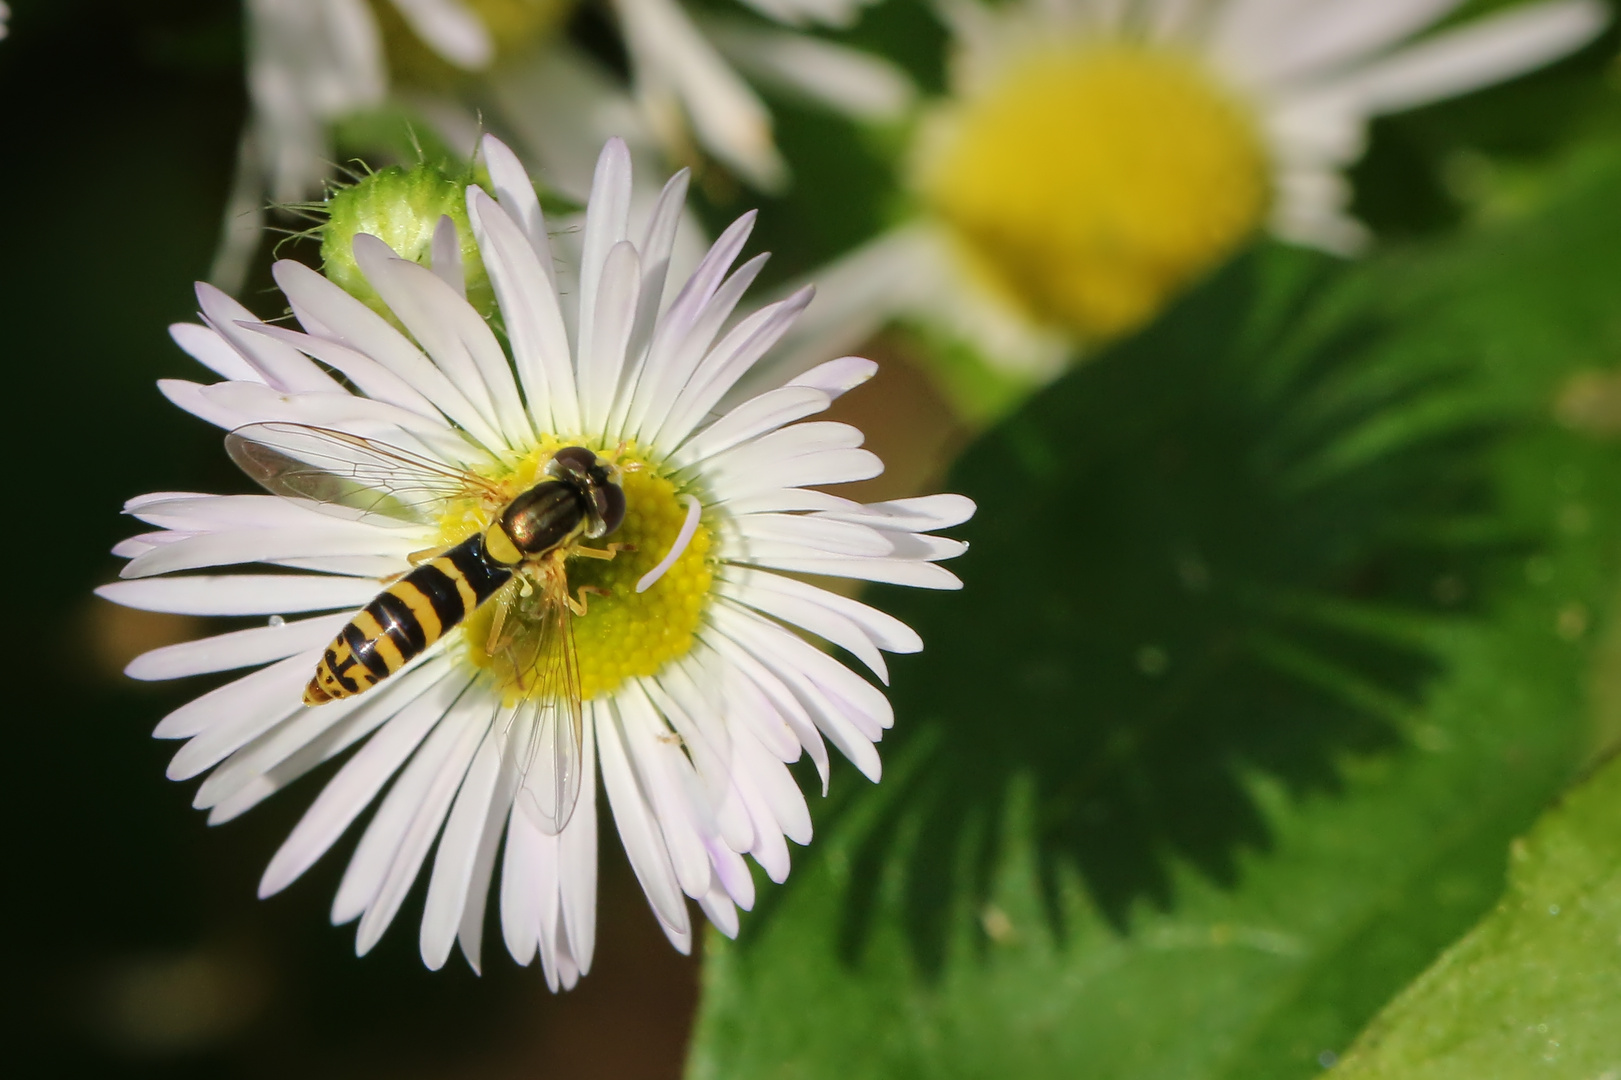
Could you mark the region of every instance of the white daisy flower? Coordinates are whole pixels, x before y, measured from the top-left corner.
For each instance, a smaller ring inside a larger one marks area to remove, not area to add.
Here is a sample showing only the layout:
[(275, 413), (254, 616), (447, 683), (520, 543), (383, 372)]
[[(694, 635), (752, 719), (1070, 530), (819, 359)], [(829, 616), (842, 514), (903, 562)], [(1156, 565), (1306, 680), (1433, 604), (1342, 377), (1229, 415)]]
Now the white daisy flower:
[(8, 5), (2, 0), (0, 0), (0, 40), (5, 39), (9, 33), (8, 22), (10, 15), (10, 10)]
[[(758, 82), (783, 88), (863, 119), (892, 119), (904, 112), (914, 96), (906, 79), (885, 60), (798, 32), (805, 25), (847, 26), (867, 0), (744, 0), (752, 10), (783, 25), (775, 29), (689, 13), (679, 0), (612, 0), (631, 65), (631, 94), (555, 33), (573, 6), (566, 0), (308, 0), (246, 0), (250, 119), (241, 142), (237, 175), (211, 280), (232, 292), (239, 287), (261, 235), (265, 200), (289, 205), (317, 194), (332, 167), (331, 124), (396, 98), (461, 146), (485, 126), (479, 110), (493, 103), (500, 115), (488, 118), (520, 135), (546, 171), (548, 183), (566, 196), (584, 195), (597, 150), (605, 137), (620, 136), (679, 157), (694, 141), (721, 163), (758, 187), (776, 188), (788, 173), (773, 140), (770, 111), (737, 69)], [(482, 73), (487, 81), (477, 103), (462, 102), (456, 92), (457, 73)]]
[[(964, 545), (932, 534), (973, 514), (969, 499), (945, 494), (863, 506), (820, 489), (877, 475), (882, 466), (849, 425), (803, 421), (874, 373), (871, 361), (845, 356), (758, 396), (730, 405), (728, 394), (809, 301), (809, 289), (738, 319), (732, 313), (765, 257), (733, 267), (752, 229), (752, 213), (730, 226), (678, 290), (666, 286), (666, 267), (687, 181), (678, 173), (646, 221), (629, 221), (630, 159), (622, 142), (608, 142), (599, 159), (578, 262), (557, 259), (531, 181), (507, 146), (488, 136), (482, 146), (492, 191), (467, 188), (466, 209), (499, 310), (488, 322), (462, 297), (463, 269), (448, 217), (431, 268), (399, 257), (373, 235), (356, 235), (353, 250), (387, 317), (298, 262), (273, 268), (302, 330), (261, 321), (215, 288), (198, 285), (203, 325), (175, 325), (174, 339), (221, 381), (159, 383), (176, 405), (235, 434), (236, 452), (265, 447), (240, 432), (281, 432), (290, 455), (311, 438), (344, 459), (350, 477), (375, 477), (378, 445), (414, 459), (419, 477), (471, 475), (488, 500), (390, 488), (391, 498), (339, 518), (308, 499), (164, 492), (131, 499), (126, 511), (156, 528), (118, 545), (126, 579), (98, 591), (122, 605), (194, 615), (270, 616), (270, 623), (151, 651), (129, 665), (131, 677), (159, 679), (254, 668), (165, 716), (154, 734), (184, 740), (168, 771), (175, 780), (207, 774), (194, 800), (214, 824), (233, 819), (327, 760), (349, 754), (269, 864), (260, 895), (285, 889), (327, 851), (371, 803), (379, 802), (349, 861), (331, 912), (336, 924), (358, 920), (357, 952), (366, 953), (389, 925), (434, 847), (419, 944), (426, 965), (440, 967), (456, 941), (476, 969), (487, 897), (500, 862), (500, 919), (507, 948), (521, 964), (539, 955), (551, 986), (571, 986), (592, 964), (600, 774), (618, 833), (658, 920), (677, 949), (690, 949), (689, 897), (728, 935), (755, 899), (748, 854), (778, 883), (789, 873), (788, 841), (809, 842), (812, 820), (788, 764), (808, 754), (826, 785), (830, 742), (875, 782), (881, 771), (875, 744), (894, 719), (885, 694), (797, 631), (837, 644), (886, 681), (883, 652), (916, 652), (920, 638), (890, 615), (797, 577), (813, 574), (954, 590), (961, 582), (938, 564)], [(300, 699), (340, 631), (391, 581), (440, 551), (491, 532), (502, 503), (556, 472), (562, 446), (587, 447), (620, 466), (623, 524), (606, 539), (634, 547), (609, 560), (575, 558), (584, 543), (567, 543), (567, 587), (590, 585), (586, 612), (571, 619), (583, 701), (576, 779), (522, 767), (536, 731), (570, 737), (561, 721), (550, 728), (515, 655), (534, 656), (543, 620), (521, 590), (501, 593), (370, 690), (311, 708)], [(400, 499), (430, 510), (413, 518)]]
[(847, 348), (896, 313), (918, 316), (974, 340), (989, 361), (1040, 379), (1057, 371), (1074, 345), (1131, 330), (1263, 227), (1283, 239), (1336, 252), (1354, 252), (1368, 235), (1348, 211), (1352, 192), (1343, 170), (1363, 154), (1369, 119), (1461, 94), (1535, 69), (1589, 42), (1608, 21), (1598, 0), (1540, 0), (1426, 34), (1462, 0), (1020, 0), (992, 7), (974, 0), (942, 0), (954, 48), (950, 94), (922, 123), (910, 157), (919, 218), (821, 274), (819, 311), (797, 329), (803, 342)]

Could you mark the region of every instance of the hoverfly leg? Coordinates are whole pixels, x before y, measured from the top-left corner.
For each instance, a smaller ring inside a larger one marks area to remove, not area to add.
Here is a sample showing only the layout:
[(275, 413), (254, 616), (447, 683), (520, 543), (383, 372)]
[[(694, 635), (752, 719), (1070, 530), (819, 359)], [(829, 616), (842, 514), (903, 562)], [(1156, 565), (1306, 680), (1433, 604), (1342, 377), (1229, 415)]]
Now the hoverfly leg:
[(620, 460), (632, 446), (631, 441), (621, 439), (611, 451), (600, 452), (597, 456), (612, 468), (622, 472), (639, 471), (644, 468), (643, 463), (634, 461), (620, 465)]
[[(406, 557), (410, 567), (414, 569), (442, 555), (448, 548), (440, 546), (420, 550), (409, 553)], [(380, 579), (382, 585), (387, 586), (391, 585), (405, 577), (412, 571), (406, 570)]]
[(580, 545), (574, 547), (571, 554), (603, 560), (612, 560), (620, 552), (634, 553), (637, 549), (635, 544), (614, 542), (609, 544), (604, 548), (596, 548)]
[(499, 651), (504, 643), (501, 638), (508, 611), (509, 605), (498, 601), (495, 608), (488, 637), (485, 646), (486, 654), (493, 655)]
[(596, 585), (581, 585), (577, 591), (578, 599), (564, 595), (574, 616), (582, 617), (587, 614), (588, 606), (586, 596), (591, 594), (605, 597), (611, 595), (608, 591)]

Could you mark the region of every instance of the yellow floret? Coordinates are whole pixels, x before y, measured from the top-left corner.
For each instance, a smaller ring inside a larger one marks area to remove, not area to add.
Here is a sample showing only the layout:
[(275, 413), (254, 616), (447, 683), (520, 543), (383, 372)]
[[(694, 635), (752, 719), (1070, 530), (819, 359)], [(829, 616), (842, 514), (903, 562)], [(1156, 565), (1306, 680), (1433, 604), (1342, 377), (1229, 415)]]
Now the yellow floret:
[(1251, 110), (1192, 57), (1134, 46), (1057, 45), (1008, 64), (1006, 74), (943, 113), (919, 171), (923, 197), (956, 229), (968, 265), (992, 289), (1009, 297), (1040, 320), (1066, 325), (1084, 340), (1120, 334), (1146, 321), (1177, 291), (1232, 251), (1262, 220), (1270, 199), (1270, 164)]

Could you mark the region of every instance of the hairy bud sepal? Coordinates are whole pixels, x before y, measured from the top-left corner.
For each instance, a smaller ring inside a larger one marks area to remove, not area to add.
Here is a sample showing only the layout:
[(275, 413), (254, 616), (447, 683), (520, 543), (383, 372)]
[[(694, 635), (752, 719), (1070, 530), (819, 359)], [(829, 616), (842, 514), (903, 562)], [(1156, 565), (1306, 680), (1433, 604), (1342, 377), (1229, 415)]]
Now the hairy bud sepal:
[(323, 271), (329, 279), (392, 321), (396, 320), (357, 264), (353, 253), (354, 236), (364, 233), (378, 237), (401, 257), (431, 267), (435, 233), (446, 216), (454, 225), (468, 302), (487, 318), (496, 311), (493, 291), (480, 256), (466, 212), (466, 187), (474, 178), (465, 172), (456, 176), (437, 163), (423, 163), (411, 167), (391, 166), (366, 176), (357, 183), (335, 190), (323, 204), (328, 219), (320, 229)]

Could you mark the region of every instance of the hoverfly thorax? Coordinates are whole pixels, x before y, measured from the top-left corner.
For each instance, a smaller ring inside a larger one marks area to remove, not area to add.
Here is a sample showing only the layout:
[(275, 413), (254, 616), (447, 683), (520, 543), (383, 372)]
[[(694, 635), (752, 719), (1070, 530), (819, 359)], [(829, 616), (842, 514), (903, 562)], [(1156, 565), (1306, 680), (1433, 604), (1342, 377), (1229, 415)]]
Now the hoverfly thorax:
[(542, 555), (582, 537), (594, 539), (615, 531), (624, 517), (624, 495), (605, 464), (590, 450), (578, 446), (561, 449), (546, 466), (546, 473), (554, 478), (542, 481), (510, 501), (487, 536), (491, 555), (509, 564)]
[(623, 521), (626, 507), (623, 491), (608, 464), (585, 447), (573, 446), (559, 450), (546, 467), (547, 473), (574, 487), (580, 494), (585, 504), (586, 522), (584, 537), (595, 539), (614, 533)]

